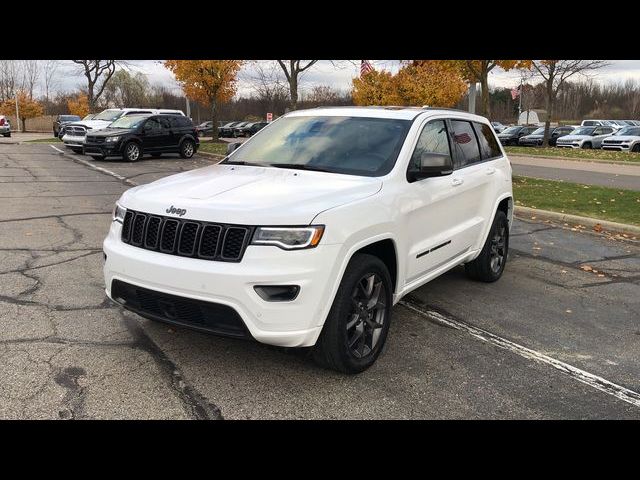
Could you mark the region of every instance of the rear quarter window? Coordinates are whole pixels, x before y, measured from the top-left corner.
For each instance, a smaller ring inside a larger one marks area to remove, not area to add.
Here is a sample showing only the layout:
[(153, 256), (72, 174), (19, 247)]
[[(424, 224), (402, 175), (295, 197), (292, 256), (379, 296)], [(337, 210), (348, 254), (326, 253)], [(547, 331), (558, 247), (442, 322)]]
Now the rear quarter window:
[(482, 159), (490, 159), (498, 157), (502, 155), (499, 145), (492, 128), (488, 125), (475, 122), (473, 124), (478, 138)]

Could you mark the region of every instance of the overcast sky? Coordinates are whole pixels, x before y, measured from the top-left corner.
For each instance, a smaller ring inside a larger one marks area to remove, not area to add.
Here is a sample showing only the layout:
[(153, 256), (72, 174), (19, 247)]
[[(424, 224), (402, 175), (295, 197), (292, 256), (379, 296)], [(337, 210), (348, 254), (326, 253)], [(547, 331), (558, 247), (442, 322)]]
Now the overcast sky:
[[(328, 85), (335, 88), (347, 91), (351, 89), (351, 80), (359, 74), (359, 61), (345, 61), (333, 62), (324, 60), (319, 62), (303, 74), (300, 86), (302, 93), (316, 85)], [(640, 81), (640, 60), (611, 61), (610, 65), (592, 76), (596, 82), (617, 82), (632, 79)], [(162, 84), (179, 94), (180, 89), (171, 72), (164, 68), (161, 61), (146, 60), (144, 61), (129, 61), (130, 69), (145, 74), (151, 84)], [(83, 83), (83, 77), (73, 74), (74, 65), (69, 61), (65, 61), (60, 69), (58, 77), (58, 91), (72, 91)], [(511, 88), (517, 86), (520, 81), (520, 74), (515, 71), (506, 72), (496, 69), (490, 73), (489, 81), (490, 87), (506, 87)], [(255, 75), (255, 66), (253, 62), (248, 62), (239, 73), (238, 96), (249, 96), (252, 92), (251, 80)], [(398, 70), (398, 60), (376, 60), (371, 62), (376, 69), (384, 69), (394, 72)], [(260, 61), (266, 65), (273, 64), (273, 61)]]

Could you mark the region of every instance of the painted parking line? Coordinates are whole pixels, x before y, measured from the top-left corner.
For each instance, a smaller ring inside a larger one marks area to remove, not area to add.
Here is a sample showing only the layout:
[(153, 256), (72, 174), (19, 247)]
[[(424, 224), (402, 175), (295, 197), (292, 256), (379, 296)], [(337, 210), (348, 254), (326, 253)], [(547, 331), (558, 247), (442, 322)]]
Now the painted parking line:
[(482, 341), (486, 342), (530, 360), (547, 365), (591, 387), (638, 407), (640, 407), (640, 393), (631, 390), (588, 372), (506, 339), (480, 328), (423, 307), (407, 299), (398, 302), (403, 306), (440, 324), (465, 332)]
[[(69, 156), (76, 162), (82, 164), (92, 169), (111, 176), (125, 183), (133, 186), (137, 186), (137, 183), (127, 179), (127, 178), (114, 172), (104, 168), (96, 165), (86, 160), (80, 158)], [(67, 152), (59, 149), (53, 145), (48, 145), (52, 148), (58, 152), (62, 155), (68, 155)]]

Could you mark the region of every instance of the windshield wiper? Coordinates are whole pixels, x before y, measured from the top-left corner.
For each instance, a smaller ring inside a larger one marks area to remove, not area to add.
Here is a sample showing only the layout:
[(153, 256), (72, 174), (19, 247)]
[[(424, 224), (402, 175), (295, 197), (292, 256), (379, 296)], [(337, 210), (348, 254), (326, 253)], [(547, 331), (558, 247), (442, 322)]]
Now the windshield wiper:
[(277, 168), (287, 168), (300, 170), (317, 171), (321, 172), (336, 173), (331, 170), (325, 168), (312, 166), (304, 164), (284, 163), (273, 163), (269, 165)]
[(264, 165), (257, 163), (248, 162), (244, 161), (232, 161), (224, 159), (220, 162), (220, 164), (231, 165), (235, 165), (256, 166), (264, 166)]

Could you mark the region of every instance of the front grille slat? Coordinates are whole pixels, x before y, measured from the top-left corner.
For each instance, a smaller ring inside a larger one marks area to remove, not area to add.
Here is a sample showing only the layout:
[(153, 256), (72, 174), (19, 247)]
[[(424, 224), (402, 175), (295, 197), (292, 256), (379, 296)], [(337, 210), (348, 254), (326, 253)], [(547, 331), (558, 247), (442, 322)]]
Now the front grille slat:
[(231, 262), (240, 262), (255, 227), (202, 222), (198, 221), (153, 215), (145, 213), (127, 210), (123, 223), (121, 239), (125, 243), (148, 250), (159, 251), (163, 253), (216, 261)]

